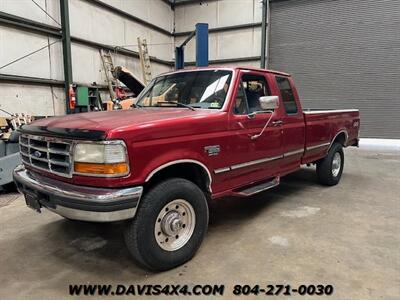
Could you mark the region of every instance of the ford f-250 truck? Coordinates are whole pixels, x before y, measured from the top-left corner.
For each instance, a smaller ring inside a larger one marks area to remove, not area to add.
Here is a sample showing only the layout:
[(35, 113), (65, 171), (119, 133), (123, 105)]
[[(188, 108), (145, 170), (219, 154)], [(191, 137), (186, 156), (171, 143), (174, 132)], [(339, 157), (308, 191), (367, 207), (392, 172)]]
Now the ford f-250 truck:
[(360, 122), (358, 110), (303, 110), (292, 77), (286, 73), (250, 68), (205, 68), (167, 73), (156, 77), (140, 94), (136, 102), (130, 110), (84, 113), (40, 120), (20, 128), (20, 151), (23, 162), (14, 172), (14, 179), (20, 192), (24, 194), (28, 206), (40, 212), (43, 207), (68, 219), (99, 222), (127, 220), (124, 236), (128, 249), (141, 265), (154, 270), (170, 269), (191, 259), (200, 245), (207, 229), (209, 212), (208, 203), (224, 196), (250, 196), (278, 185), (282, 176), (295, 171), (305, 164), (316, 164), (317, 177), (322, 184), (330, 186), (337, 184), (341, 178), (344, 162), (343, 147), (357, 146)]

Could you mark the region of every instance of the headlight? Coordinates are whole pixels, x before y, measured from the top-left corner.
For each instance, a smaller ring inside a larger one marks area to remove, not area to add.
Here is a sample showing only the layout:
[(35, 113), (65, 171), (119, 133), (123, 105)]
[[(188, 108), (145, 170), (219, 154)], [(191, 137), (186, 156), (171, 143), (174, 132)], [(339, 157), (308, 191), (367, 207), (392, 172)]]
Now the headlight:
[(127, 175), (129, 172), (129, 166), (126, 147), (123, 141), (106, 141), (108, 142), (90, 143), (86, 143), (84, 142), (76, 144), (74, 150), (74, 172), (83, 175), (92, 175), (110, 177), (115, 177)]

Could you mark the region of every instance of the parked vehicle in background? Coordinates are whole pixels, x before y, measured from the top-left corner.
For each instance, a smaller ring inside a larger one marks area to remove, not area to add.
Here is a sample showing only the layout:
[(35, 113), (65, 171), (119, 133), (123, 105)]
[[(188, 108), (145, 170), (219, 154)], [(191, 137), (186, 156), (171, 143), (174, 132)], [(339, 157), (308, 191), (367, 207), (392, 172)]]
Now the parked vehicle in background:
[(303, 110), (292, 77), (282, 72), (249, 68), (205, 68), (174, 72), (158, 76), (141, 92), (133, 108), (129, 110), (87, 113), (41, 120), (21, 128), (20, 148), (23, 164), (14, 171), (14, 178), (20, 191), (25, 195), (27, 205), (39, 212), (43, 207), (69, 219), (99, 222), (106, 222), (126, 220), (125, 238), (128, 249), (141, 265), (154, 270), (167, 270), (189, 261), (200, 246), (208, 226), (208, 203), (225, 196), (250, 196), (278, 185), (281, 177), (297, 170), (304, 164), (317, 164), (318, 181), (331, 187), (340, 181), (344, 165), (344, 147), (357, 146), (360, 121), (358, 110)]
[(8, 115), (7, 117), (0, 117), (0, 192), (5, 191), (11, 191), (15, 190), (15, 186), (13, 182), (13, 171), (17, 166), (21, 164), (21, 158), (19, 152), (19, 134), (16, 130), (20, 125), (29, 123), (35, 118), (27, 114), (19, 113), (14, 114), (0, 108), (0, 111)]

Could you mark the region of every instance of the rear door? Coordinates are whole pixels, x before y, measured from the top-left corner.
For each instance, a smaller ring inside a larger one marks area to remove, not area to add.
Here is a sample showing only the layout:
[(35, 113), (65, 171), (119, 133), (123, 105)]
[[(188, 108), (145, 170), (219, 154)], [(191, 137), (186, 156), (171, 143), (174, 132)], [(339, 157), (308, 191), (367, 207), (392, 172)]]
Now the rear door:
[(268, 120), (271, 116), (271, 112), (265, 112), (254, 114), (251, 113), (262, 111), (259, 102), (259, 97), (264, 96), (271, 95), (270, 83), (266, 73), (253, 71), (241, 71), (240, 78), (236, 85), (236, 90), (233, 94), (233, 101), (231, 101), (230, 114), (230, 130), (233, 131), (230, 142), (230, 151), (229, 156), (231, 163), (228, 178), (230, 188), (234, 188), (271, 177), (277, 176), (279, 173), (280, 160), (282, 157), (282, 131), (279, 123), (275, 124), (278, 117), (273, 116), (269, 125), (261, 136), (257, 138), (253, 137), (262, 131)]

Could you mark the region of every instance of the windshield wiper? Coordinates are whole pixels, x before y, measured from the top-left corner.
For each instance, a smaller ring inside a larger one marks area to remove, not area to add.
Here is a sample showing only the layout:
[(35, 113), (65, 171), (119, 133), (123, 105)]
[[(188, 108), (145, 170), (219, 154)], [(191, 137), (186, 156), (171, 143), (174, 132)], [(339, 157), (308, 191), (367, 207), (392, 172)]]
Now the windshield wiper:
[(161, 103), (176, 104), (178, 106), (185, 107), (191, 110), (196, 111), (194, 110), (196, 109), (191, 106), (183, 103), (171, 101), (161, 101), (163, 102), (159, 102), (159, 104)]

